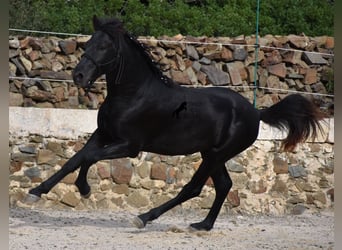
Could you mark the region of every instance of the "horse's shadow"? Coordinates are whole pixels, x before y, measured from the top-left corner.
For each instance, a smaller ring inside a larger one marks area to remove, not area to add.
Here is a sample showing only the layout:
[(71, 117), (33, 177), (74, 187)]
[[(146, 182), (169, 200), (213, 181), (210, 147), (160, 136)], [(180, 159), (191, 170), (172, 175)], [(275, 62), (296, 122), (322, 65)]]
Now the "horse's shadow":
[[(23, 226), (27, 226), (39, 228), (56, 229), (61, 228), (78, 226), (79, 227), (85, 226), (103, 228), (112, 228), (121, 229), (129, 233), (141, 233), (154, 231), (157, 232), (168, 232), (174, 225), (157, 220), (153, 225), (147, 224), (145, 228), (141, 229), (136, 228), (133, 223), (133, 219), (135, 215), (126, 212), (124, 216), (118, 213), (118, 217), (114, 212), (103, 211), (103, 215), (99, 216), (94, 215), (91, 211), (87, 212), (83, 211), (69, 211), (65, 210), (61, 211), (49, 210), (35, 210), (27, 208), (19, 208), (10, 208), (9, 213), (9, 228), (15, 229)], [(179, 225), (183, 227), (185, 225)]]

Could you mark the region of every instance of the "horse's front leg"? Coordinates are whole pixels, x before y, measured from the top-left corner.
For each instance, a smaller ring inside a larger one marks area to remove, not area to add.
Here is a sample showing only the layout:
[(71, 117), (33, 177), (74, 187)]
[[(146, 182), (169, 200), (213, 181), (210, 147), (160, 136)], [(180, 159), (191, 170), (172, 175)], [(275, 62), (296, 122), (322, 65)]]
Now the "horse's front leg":
[(98, 134), (96, 130), (89, 139), (84, 147), (72, 157), (68, 160), (62, 168), (49, 178), (36, 187), (30, 190), (26, 201), (36, 201), (40, 198), (42, 194), (46, 194), (59, 182), (66, 176), (70, 173), (78, 169), (84, 161), (85, 157), (84, 157), (88, 152), (97, 147), (99, 147), (98, 138)]
[(88, 171), (92, 164), (100, 160), (108, 159), (112, 159), (126, 157), (135, 157), (139, 152), (139, 150), (130, 146), (129, 147), (129, 143), (123, 142), (115, 142), (105, 146), (106, 147), (99, 148), (90, 152), (87, 152), (85, 159), (82, 163), (79, 174), (75, 183), (79, 190), (81, 195), (85, 198), (89, 198), (91, 193), (91, 189), (87, 181), (87, 175)]
[(77, 179), (76, 184), (80, 191), (81, 195), (86, 196), (90, 193), (90, 188), (87, 182), (86, 177), (89, 168), (93, 164), (100, 160), (107, 159), (111, 159), (124, 157), (133, 155), (129, 149), (128, 143), (124, 142), (119, 142), (104, 146), (100, 143), (99, 136), (97, 131), (95, 131), (84, 147), (77, 153), (57, 172), (48, 179), (29, 191), (28, 201), (35, 201), (39, 199), (41, 195), (47, 193), (59, 182), (66, 176), (70, 173), (76, 170), (81, 166), (81, 170)]

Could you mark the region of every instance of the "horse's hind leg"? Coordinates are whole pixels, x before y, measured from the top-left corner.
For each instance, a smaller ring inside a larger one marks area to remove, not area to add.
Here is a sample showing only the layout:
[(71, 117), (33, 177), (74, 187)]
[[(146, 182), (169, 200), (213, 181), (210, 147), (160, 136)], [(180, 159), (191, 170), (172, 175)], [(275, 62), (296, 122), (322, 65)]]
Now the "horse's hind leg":
[(139, 228), (145, 227), (146, 223), (155, 219), (167, 211), (180, 204), (190, 199), (199, 195), (205, 183), (209, 177), (210, 173), (210, 162), (203, 160), (199, 168), (194, 175), (189, 183), (184, 186), (178, 195), (174, 198), (163, 204), (158, 207), (152, 209), (146, 213), (140, 215), (135, 218), (132, 222)]
[(212, 179), (214, 184), (216, 195), (214, 202), (206, 218), (202, 221), (198, 223), (194, 223), (190, 225), (193, 228), (197, 230), (208, 230), (212, 229), (213, 226), (221, 208), (223, 203), (226, 198), (228, 193), (232, 186), (232, 182), (224, 164), (224, 163), (216, 167), (215, 170), (210, 176)]
[(75, 182), (75, 184), (77, 187), (82, 197), (87, 198), (89, 198), (91, 193), (91, 189), (88, 183), (87, 178), (87, 174), (89, 169), (91, 165), (87, 164), (82, 164), (77, 178)]

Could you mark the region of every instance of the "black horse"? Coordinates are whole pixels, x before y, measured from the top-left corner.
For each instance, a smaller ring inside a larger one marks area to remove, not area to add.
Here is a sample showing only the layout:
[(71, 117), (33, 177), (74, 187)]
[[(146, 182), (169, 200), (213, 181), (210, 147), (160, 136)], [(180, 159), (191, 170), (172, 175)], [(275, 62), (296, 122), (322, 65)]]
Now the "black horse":
[(73, 73), (74, 82), (84, 88), (89, 88), (100, 75), (106, 74), (108, 95), (98, 111), (98, 127), (84, 147), (67, 162), (64, 167), (48, 179), (29, 191), (29, 197), (35, 201), (44, 193), (48, 193), (63, 177), (81, 167), (75, 183), (83, 197), (90, 196), (90, 187), (87, 181), (87, 173), (90, 166), (100, 160), (127, 157), (136, 157), (140, 151), (152, 152), (167, 155), (191, 154), (200, 151), (202, 158), (202, 163), (188, 184), (186, 184), (177, 196), (164, 204), (136, 217), (133, 221), (137, 227), (141, 228), (170, 209), (198, 195), (209, 177), (213, 180), (216, 196), (212, 206), (206, 218), (198, 223), (191, 224), (192, 228), (199, 230), (211, 230), (232, 184), (224, 163), (249, 147), (257, 138), (260, 120), (278, 128), (288, 130), (288, 135), (283, 142), (284, 150), (291, 150), (299, 143), (311, 136), (315, 137), (320, 127), (319, 120), (323, 117), (313, 103), (300, 95), (290, 95), (268, 109), (257, 110), (241, 95), (231, 90), (223, 88), (194, 88), (182, 87), (162, 74), (141, 44), (127, 32), (120, 21), (116, 19), (99, 19), (94, 16), (93, 21), (95, 32), (87, 43), (83, 56)]

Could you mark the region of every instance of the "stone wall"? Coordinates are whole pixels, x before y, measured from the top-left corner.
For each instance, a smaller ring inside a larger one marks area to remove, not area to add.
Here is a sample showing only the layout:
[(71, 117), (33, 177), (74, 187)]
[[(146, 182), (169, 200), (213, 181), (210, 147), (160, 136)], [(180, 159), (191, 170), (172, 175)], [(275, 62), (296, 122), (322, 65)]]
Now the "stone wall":
[[(106, 87), (102, 77), (93, 87), (90, 92), (92, 101), (85, 93), (83, 89), (78, 88), (71, 82), (71, 72), (78, 62), (83, 52), (84, 45), (90, 37), (73, 37), (69, 38), (16, 36), (9, 36), (9, 70), (10, 79), (9, 85), (11, 106), (69, 108), (84, 108), (97, 109), (106, 96)], [(253, 89), (246, 87), (254, 85), (255, 37), (243, 36), (232, 38), (226, 37), (222, 38), (192, 37), (175, 36), (175, 37), (161, 37), (164, 41), (157, 41), (152, 37), (140, 37), (141, 42), (146, 45), (153, 60), (158, 63), (163, 73), (184, 85), (203, 86), (230, 86), (252, 101), (253, 95)], [(325, 36), (317, 37), (295, 36), (275, 36), (269, 35), (258, 39), (261, 46), (258, 55), (258, 72), (257, 77), (260, 87), (276, 89), (284, 89), (284, 91), (273, 91), (269, 89), (257, 89), (257, 106), (269, 106), (287, 94), (287, 90), (310, 92), (325, 94), (333, 89), (333, 60), (334, 38)], [(315, 97), (321, 106), (328, 108), (332, 106), (333, 97)], [(51, 80), (27, 79), (17, 79), (28, 77)], [(270, 47), (281, 48), (285, 50), (276, 50)], [(191, 42), (190, 44), (180, 43), (181, 41)], [(325, 54), (315, 54), (309, 52), (319, 52)]]
[[(93, 192), (88, 199), (82, 198), (73, 184), (77, 176), (77, 171), (68, 175), (37, 203), (30, 205), (22, 202), (29, 189), (37, 185), (61, 168), (68, 159), (83, 146), (96, 124), (96, 111), (90, 110), (50, 109), (10, 107), (10, 173), (9, 198), (10, 206), (23, 206), (43, 208), (81, 209), (119, 209), (146, 210), (158, 205), (175, 196), (190, 179), (202, 160), (199, 154), (172, 157), (143, 152), (136, 158), (100, 161), (90, 168), (88, 180)], [(280, 215), (286, 213), (300, 214), (306, 211), (315, 212), (333, 208), (334, 200), (334, 122), (332, 118), (322, 123), (324, 131), (315, 142), (307, 142), (298, 146), (293, 153), (280, 152), (280, 140), (284, 135), (262, 123), (257, 141), (247, 150), (225, 164), (233, 181), (233, 186), (224, 204), (222, 213), (260, 213)], [(209, 209), (213, 201), (215, 194), (211, 180), (209, 178), (200, 196), (185, 203), (174, 209)], [(84, 126), (84, 118), (86, 116), (88, 126)]]
[[(71, 156), (80, 149), (96, 126), (96, 111), (106, 96), (106, 88), (103, 76), (90, 90), (91, 101), (83, 90), (74, 85), (71, 79), (71, 73), (82, 55), (84, 46), (89, 37), (73, 37), (69, 38), (16, 36), (9, 36), (9, 44), (10, 146), (10, 166), (9, 201), (11, 206), (25, 206), (82, 209), (148, 209), (174, 197), (190, 179), (201, 161), (199, 154), (173, 157), (144, 153), (134, 160), (129, 158), (97, 162), (90, 170), (88, 177), (93, 192), (89, 199), (81, 198), (74, 184), (77, 172), (70, 174), (37, 203), (32, 205), (24, 204), (22, 200), (28, 191), (62, 167)], [(309, 142), (299, 145), (294, 153), (282, 153), (279, 149), (281, 136), (262, 123), (258, 139), (253, 146), (226, 164), (234, 183), (233, 187), (226, 200), (222, 212), (251, 213), (257, 212), (277, 214), (292, 213), (297, 214), (309, 210), (314, 212), (333, 207), (334, 193), (334, 150), (333, 119), (329, 119), (325, 131), (315, 143)], [(150, 37), (141, 37), (142, 42), (147, 46), (154, 61), (158, 62), (163, 73), (183, 85), (196, 86), (230, 86), (252, 101), (253, 90), (246, 87), (254, 84), (255, 38), (246, 36), (231, 38), (198, 38), (177, 36), (160, 38), (170, 42), (157, 41)], [(258, 57), (258, 81), (260, 87), (280, 89), (285, 91), (272, 91), (268, 89), (257, 89), (257, 106), (269, 106), (285, 96), (289, 90), (326, 94), (333, 84), (333, 58), (334, 41), (333, 37), (279, 36), (268, 35), (259, 39), (261, 46)], [(213, 183), (209, 179), (200, 196), (175, 209), (190, 208), (209, 209), (214, 197)], [(315, 100), (326, 110), (333, 106), (333, 97), (316, 96)], [(178, 41), (188, 41), (192, 44), (174, 43)], [(285, 50), (276, 50), (266, 46), (281, 48)], [(223, 44), (200, 44), (204, 42)], [(327, 54), (312, 54), (313, 51)]]

